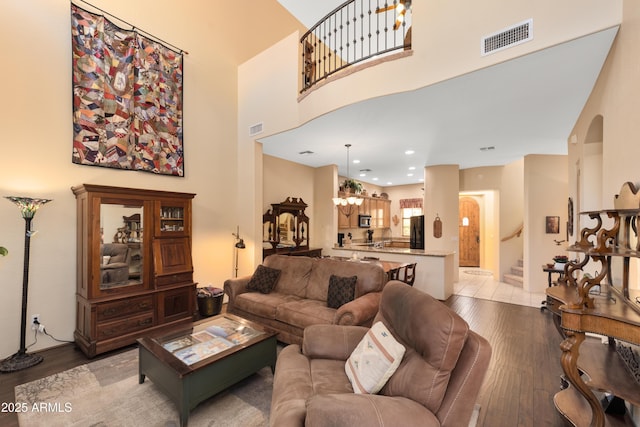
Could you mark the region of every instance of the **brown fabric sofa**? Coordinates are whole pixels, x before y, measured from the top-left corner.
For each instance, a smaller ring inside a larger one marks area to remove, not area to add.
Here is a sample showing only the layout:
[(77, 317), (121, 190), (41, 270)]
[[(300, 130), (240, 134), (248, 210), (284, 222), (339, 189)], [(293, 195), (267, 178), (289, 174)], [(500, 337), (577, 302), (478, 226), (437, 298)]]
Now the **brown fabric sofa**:
[(354, 394), (345, 370), (345, 362), (367, 331), (366, 327), (327, 325), (316, 325), (305, 329), (303, 345), (288, 345), (278, 355), (275, 373), (270, 418), (270, 425), (275, 427), (356, 426), (435, 426), (458, 427), (468, 425), (491, 355), (491, 348), (487, 340), (470, 330), (466, 322), (453, 311), (427, 294), (398, 281), (390, 281), (384, 288), (379, 312), (373, 322), (381, 321), (407, 350), (398, 368), (378, 394)]
[[(316, 324), (362, 325), (369, 326), (377, 313), (382, 289), (387, 280), (384, 270), (379, 265), (356, 262), (342, 261), (325, 258), (314, 258), (297, 256), (271, 255), (263, 261), (264, 266), (281, 270), (280, 276), (273, 290), (267, 294), (246, 291), (250, 276), (225, 280), (224, 289), (229, 298), (227, 308), (228, 312), (262, 324), (278, 332), (278, 340), (287, 343), (301, 343), (305, 327)], [(355, 299), (335, 309), (326, 306), (330, 275), (345, 277), (357, 276)]]

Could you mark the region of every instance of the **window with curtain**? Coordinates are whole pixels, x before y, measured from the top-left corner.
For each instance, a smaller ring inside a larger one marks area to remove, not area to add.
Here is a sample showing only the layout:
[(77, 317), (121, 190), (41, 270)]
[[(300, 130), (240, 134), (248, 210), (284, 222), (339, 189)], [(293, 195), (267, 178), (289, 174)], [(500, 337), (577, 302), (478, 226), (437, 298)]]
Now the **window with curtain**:
[(400, 199), (400, 207), (402, 214), (402, 237), (410, 237), (410, 216), (422, 215), (423, 211), (423, 198), (413, 198), (411, 199)]

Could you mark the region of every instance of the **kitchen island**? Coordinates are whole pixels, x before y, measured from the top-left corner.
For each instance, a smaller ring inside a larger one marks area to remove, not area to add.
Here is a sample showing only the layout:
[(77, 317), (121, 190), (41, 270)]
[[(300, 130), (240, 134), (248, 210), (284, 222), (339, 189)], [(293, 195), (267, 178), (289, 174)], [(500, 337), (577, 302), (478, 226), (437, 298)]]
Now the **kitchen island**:
[(447, 251), (386, 247), (381, 247), (377, 245), (365, 245), (353, 244), (345, 247), (333, 247), (329, 251), (332, 256), (338, 256), (354, 258), (362, 260), (366, 257), (375, 257), (383, 260), (406, 263), (416, 263), (416, 278), (413, 286), (418, 289), (440, 300), (445, 300), (453, 294), (454, 272), (454, 251)]

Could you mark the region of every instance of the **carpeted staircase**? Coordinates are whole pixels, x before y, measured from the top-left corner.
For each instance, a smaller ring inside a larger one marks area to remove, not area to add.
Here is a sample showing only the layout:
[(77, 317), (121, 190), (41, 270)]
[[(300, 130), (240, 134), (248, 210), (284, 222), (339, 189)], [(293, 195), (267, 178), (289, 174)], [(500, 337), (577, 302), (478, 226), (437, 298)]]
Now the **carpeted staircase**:
[(509, 273), (505, 273), (503, 278), (503, 282), (515, 286), (522, 288), (523, 286), (523, 260), (519, 259), (516, 265), (512, 266)]

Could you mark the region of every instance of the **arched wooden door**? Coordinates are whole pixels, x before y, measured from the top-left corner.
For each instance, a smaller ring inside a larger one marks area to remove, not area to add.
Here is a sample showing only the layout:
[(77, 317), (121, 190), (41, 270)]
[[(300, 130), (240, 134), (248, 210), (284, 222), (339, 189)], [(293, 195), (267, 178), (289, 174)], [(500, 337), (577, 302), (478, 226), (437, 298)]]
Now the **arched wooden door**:
[(465, 267), (480, 267), (480, 222), (479, 205), (476, 200), (470, 197), (461, 197), (459, 200), (459, 265)]

